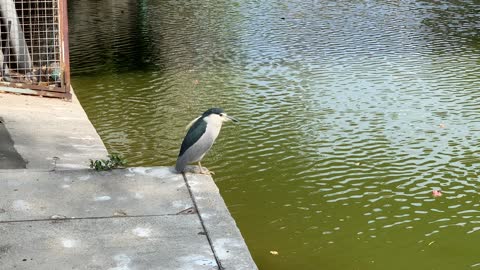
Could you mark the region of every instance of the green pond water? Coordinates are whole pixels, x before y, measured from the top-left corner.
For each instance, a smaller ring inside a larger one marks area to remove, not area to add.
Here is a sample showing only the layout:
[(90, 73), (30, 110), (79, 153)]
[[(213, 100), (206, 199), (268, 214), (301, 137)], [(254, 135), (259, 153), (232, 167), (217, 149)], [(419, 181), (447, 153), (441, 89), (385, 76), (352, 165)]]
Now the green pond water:
[[(79, 99), (110, 152), (123, 154), (132, 166), (169, 166), (174, 165), (187, 123), (210, 107), (221, 107), (242, 122), (224, 126), (218, 140), (202, 164), (215, 172), (214, 178), (260, 269), (338, 269), (480, 269), (480, 3), (476, 1), (285, 1), (213, 1), (209, 0), (169, 1), (79, 1), (69, 1), (70, 44), (73, 86)], [(442, 190), (443, 196), (434, 198), (431, 190)]]

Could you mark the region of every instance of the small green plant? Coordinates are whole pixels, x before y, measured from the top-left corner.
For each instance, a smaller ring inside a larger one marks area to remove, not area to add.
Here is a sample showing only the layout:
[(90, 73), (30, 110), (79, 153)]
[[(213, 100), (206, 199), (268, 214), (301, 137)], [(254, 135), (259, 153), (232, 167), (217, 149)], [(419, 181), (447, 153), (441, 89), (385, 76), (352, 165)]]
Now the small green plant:
[(94, 169), (97, 171), (102, 171), (111, 170), (115, 168), (124, 167), (127, 161), (117, 154), (112, 154), (107, 156), (109, 158), (106, 160), (103, 159), (99, 160), (90, 160), (90, 168)]

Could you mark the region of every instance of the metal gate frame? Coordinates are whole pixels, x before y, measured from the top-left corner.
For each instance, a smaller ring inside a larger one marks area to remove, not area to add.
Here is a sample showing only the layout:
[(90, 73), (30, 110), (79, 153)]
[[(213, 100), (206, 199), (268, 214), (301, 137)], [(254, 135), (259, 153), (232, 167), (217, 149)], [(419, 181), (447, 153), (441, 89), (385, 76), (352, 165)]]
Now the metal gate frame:
[(60, 66), (61, 73), (60, 86), (54, 85), (46, 86), (27, 84), (29, 83), (7, 82), (0, 82), (0, 91), (40, 96), (45, 97), (53, 97), (71, 100), (72, 96), (71, 90), (70, 71), (69, 51), (68, 34), (68, 21), (67, 0), (58, 0), (58, 24), (59, 28)]

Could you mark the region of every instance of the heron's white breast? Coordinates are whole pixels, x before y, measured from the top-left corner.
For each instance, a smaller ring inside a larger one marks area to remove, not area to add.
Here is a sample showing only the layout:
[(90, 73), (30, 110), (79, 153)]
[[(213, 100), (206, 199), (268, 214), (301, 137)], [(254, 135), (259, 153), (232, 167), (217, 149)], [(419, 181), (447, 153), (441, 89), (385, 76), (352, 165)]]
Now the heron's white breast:
[(214, 141), (217, 137), (218, 136), (222, 126), (223, 121), (221, 117), (216, 114), (212, 114), (204, 118), (204, 120), (207, 124), (206, 129), (204, 136)]

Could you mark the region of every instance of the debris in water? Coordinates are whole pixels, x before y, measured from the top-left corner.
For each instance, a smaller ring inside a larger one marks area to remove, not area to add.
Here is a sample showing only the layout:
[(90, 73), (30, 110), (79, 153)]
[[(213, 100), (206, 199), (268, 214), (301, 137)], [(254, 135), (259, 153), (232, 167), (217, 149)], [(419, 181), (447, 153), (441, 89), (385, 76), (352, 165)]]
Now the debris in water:
[(277, 255), (280, 254), (276, 251), (271, 251), (269, 252), (273, 255)]
[(432, 193), (433, 197), (438, 197), (442, 196), (442, 192), (439, 190), (433, 190)]

